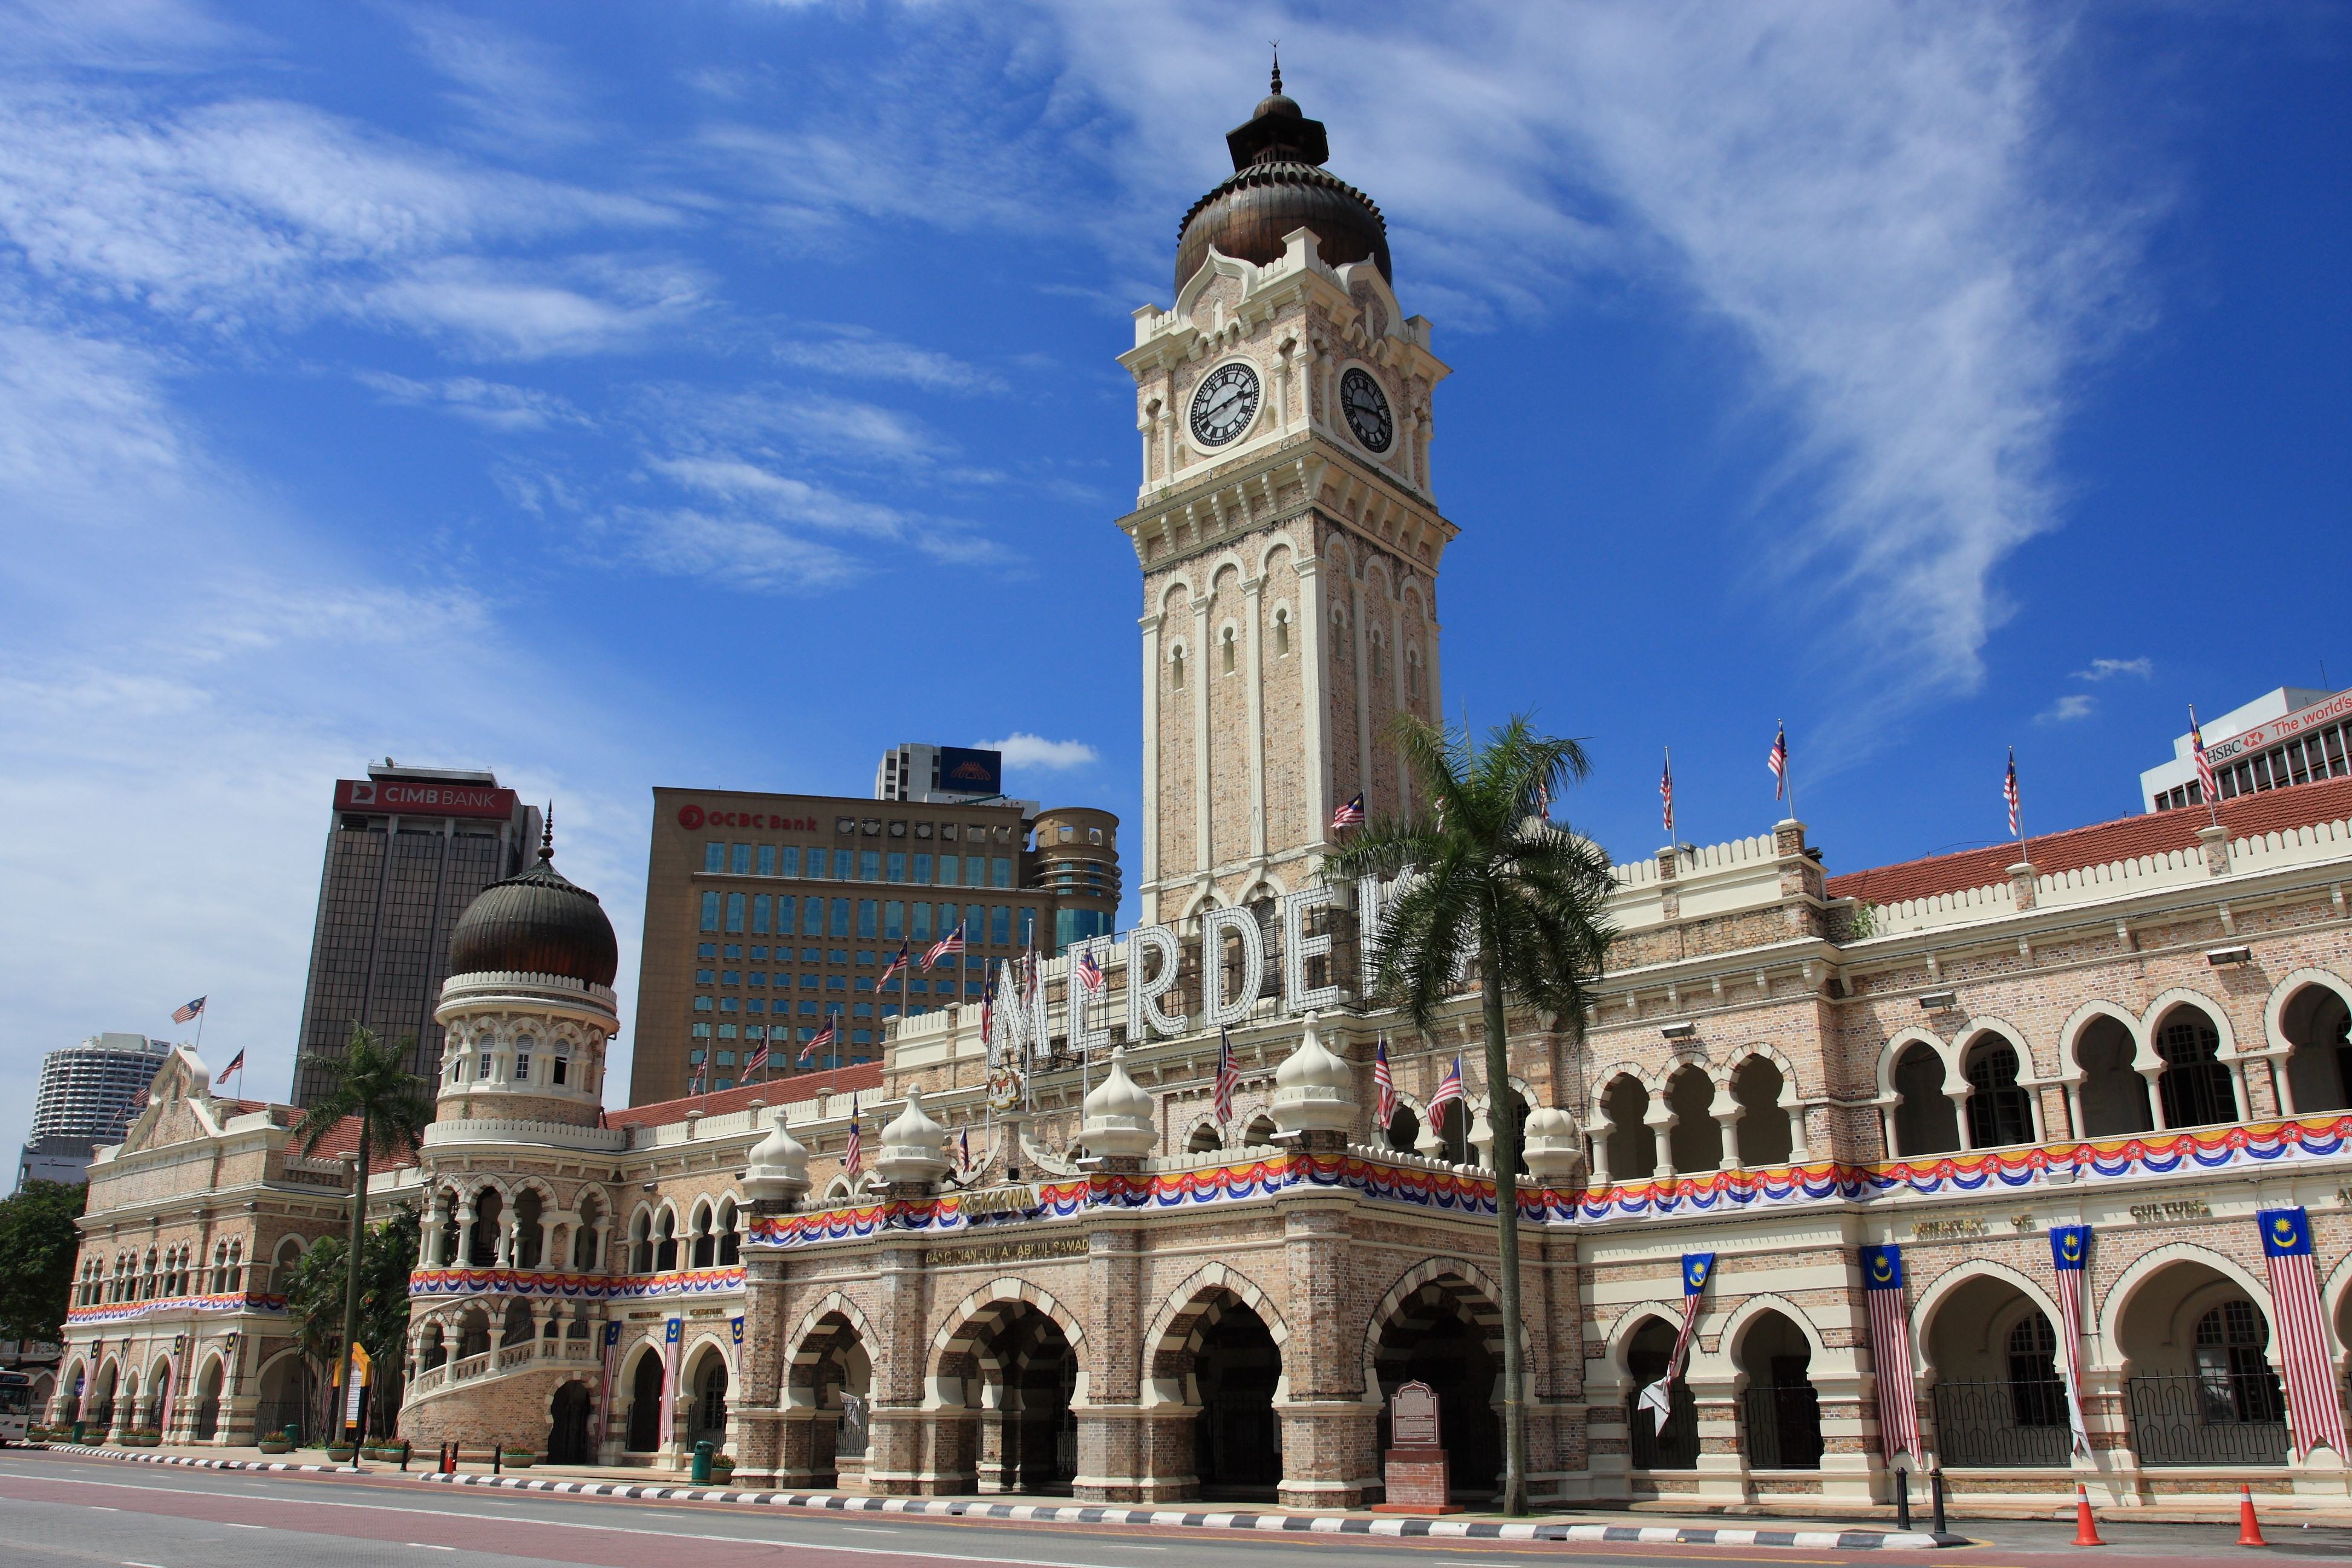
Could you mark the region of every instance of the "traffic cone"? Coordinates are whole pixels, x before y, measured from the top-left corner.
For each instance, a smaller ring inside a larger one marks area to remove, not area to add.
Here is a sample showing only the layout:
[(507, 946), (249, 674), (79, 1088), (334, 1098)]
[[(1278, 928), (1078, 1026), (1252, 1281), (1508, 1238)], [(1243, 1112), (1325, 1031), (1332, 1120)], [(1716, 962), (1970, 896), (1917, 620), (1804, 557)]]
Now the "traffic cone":
[(2241, 1533), (2235, 1544), (2240, 1546), (2263, 1547), (2269, 1544), (2261, 1532), (2251, 1494), (2250, 1485), (2242, 1483), (2241, 1519)]
[(2106, 1544), (2098, 1535), (2091, 1506), (2088, 1501), (2086, 1488), (2078, 1482), (2077, 1494), (2077, 1533), (2073, 1544), (2078, 1547), (2103, 1546)]

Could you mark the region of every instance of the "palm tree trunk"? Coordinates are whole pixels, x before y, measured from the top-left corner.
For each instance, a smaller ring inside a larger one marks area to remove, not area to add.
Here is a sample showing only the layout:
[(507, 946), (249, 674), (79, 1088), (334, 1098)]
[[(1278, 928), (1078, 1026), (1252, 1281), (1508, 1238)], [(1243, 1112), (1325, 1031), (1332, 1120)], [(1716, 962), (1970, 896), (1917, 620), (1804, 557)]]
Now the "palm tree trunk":
[[(370, 1172), (371, 1120), (362, 1114), (346, 1262), (347, 1279), (340, 1359), (340, 1374), (335, 1384), (339, 1396), (339, 1406), (331, 1414), (331, 1442), (340, 1438), (344, 1411), (349, 1405), (353, 1363), (352, 1352), (358, 1326), (361, 1292), (362, 1253), (364, 1236), (364, 1214)], [(357, 1436), (355, 1432), (353, 1463), (357, 1468)]]
[(1480, 968), (1486, 1055), (1488, 1112), (1497, 1189), (1497, 1219), (1503, 1350), (1505, 1464), (1501, 1505), (1507, 1517), (1528, 1512), (1525, 1388), (1516, 1176), (1519, 1140), (1516, 1093), (1510, 1082), (1502, 987), (1490, 944), (1482, 948)]

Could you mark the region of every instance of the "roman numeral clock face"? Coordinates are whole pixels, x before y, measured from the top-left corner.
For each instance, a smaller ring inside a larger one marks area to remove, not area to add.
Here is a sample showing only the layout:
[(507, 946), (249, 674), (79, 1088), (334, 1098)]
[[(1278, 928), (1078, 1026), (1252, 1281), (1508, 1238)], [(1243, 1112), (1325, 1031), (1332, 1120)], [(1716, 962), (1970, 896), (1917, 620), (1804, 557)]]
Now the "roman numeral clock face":
[(1192, 399), (1190, 415), (1190, 428), (1196, 441), (1207, 447), (1222, 447), (1234, 439), (1250, 423), (1261, 402), (1261, 385), (1255, 371), (1246, 363), (1237, 362), (1220, 366), (1202, 381)]
[(1375, 454), (1385, 453), (1392, 443), (1394, 429), (1390, 405), (1379, 384), (1365, 370), (1351, 367), (1341, 376), (1340, 399), (1349, 427), (1362, 446)]

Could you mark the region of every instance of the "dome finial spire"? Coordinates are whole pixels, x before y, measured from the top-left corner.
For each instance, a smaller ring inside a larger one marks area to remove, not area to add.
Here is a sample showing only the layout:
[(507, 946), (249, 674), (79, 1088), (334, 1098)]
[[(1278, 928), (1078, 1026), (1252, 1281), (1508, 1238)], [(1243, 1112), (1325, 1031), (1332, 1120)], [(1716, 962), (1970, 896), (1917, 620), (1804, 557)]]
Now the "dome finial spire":
[(1273, 62), (1271, 75), (1271, 93), (1277, 95), (1283, 93), (1283, 87), (1279, 63), (1279, 39), (1269, 41), (1273, 53)]
[(543, 830), (540, 858), (543, 861), (552, 861), (552, 805), (551, 798), (547, 803), (543, 817)]

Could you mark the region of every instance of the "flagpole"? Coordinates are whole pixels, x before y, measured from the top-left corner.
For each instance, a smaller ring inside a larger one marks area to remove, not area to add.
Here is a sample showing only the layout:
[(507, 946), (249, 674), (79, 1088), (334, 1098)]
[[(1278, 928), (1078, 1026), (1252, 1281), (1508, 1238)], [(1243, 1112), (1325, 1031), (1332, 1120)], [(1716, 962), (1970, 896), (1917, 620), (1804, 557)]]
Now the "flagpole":
[[(2193, 703), (2189, 705), (2191, 719), (2193, 745), (2200, 759), (2200, 769), (2211, 773), (2210, 760), (2203, 760), (2204, 749)], [(2213, 789), (2201, 791), (2206, 795), (2211, 826), (2219, 826), (2218, 809), (2218, 773)]]
[[(2021, 799), (2021, 786), (2016, 794), (2017, 840), (2020, 851), (2020, 863), (2031, 863), (2027, 845), (2027, 837), (2022, 829), (2023, 816)], [(2012, 745), (2009, 750), (2009, 768), (2011, 780), (2015, 780), (2014, 749)]]
[[(1798, 816), (1793, 780), (1793, 767), (1790, 757), (1784, 750), (1782, 760), (1782, 783), (1785, 789), (1788, 820), (1799, 820)], [(1785, 740), (1785, 719), (1776, 721), (1776, 733)]]

